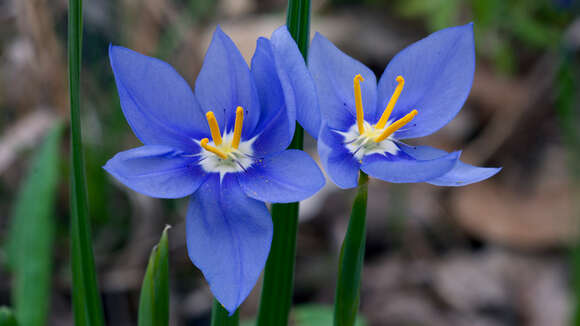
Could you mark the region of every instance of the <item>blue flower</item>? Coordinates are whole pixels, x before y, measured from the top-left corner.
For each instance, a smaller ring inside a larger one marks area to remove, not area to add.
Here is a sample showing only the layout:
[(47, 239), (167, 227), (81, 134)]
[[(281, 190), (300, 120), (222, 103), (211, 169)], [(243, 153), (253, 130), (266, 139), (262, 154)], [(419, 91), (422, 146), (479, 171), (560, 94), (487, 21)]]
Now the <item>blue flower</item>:
[(459, 161), (460, 152), (449, 153), (426, 146), (411, 146), (404, 144), (401, 140), (426, 136), (438, 130), (454, 118), (466, 100), (472, 84), (475, 66), (475, 55), (472, 23), (438, 31), (404, 49), (390, 62), (377, 84), (376, 77), (370, 69), (340, 51), (328, 40), (317, 33), (312, 42), (309, 58), (309, 68), (316, 85), (322, 117), (322, 122), (318, 137), (318, 148), (323, 166), (333, 181), (341, 188), (356, 187), (359, 169), (378, 179), (396, 183), (411, 182), (424, 182), (444, 186), (460, 186), (484, 180), (496, 174), (501, 169), (475, 167)]
[(232, 314), (243, 301), (255, 285), (268, 256), (273, 230), (271, 216), (264, 202), (278, 203), (300, 201), (316, 193), (326, 182), (315, 162), (303, 151), (286, 149), (293, 137), (297, 116), (315, 121), (303, 126), (308, 130), (317, 130), (316, 112), (310, 115), (305, 111), (318, 109), (313, 81), (295, 43), (285, 27), (278, 28), (269, 39), (259, 38), (250, 70), (232, 40), (217, 27), (195, 85), (195, 93), (169, 64), (118, 46), (110, 46), (109, 53), (123, 112), (134, 133), (145, 145), (116, 154), (103, 168), (125, 185), (138, 192), (157, 198), (176, 198), (192, 195), (186, 220), (187, 246), (190, 258), (203, 273), (215, 297)]

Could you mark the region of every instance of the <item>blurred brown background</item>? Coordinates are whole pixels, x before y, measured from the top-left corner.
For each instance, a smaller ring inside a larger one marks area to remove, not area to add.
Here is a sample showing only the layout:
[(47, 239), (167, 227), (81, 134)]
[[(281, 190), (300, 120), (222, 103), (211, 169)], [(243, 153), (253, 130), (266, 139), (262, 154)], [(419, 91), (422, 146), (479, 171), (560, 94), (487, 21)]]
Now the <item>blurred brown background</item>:
[[(578, 214), (580, 151), (578, 133), (577, 87), (579, 80), (580, 19), (576, 19), (579, 6), (574, 0), (419, 0), (381, 1), (315, 0), (311, 28), (324, 34), (345, 52), (365, 63), (380, 75), (391, 57), (404, 47), (438, 29), (474, 21), (478, 54), (476, 74), (470, 97), (459, 115), (445, 128), (419, 142), (449, 150), (464, 149), (463, 160), (476, 165), (503, 166), (503, 170), (491, 180), (459, 189), (440, 188), (425, 184), (398, 185), (374, 181), (370, 183), (367, 249), (360, 307), (368, 325), (552, 326), (572, 324), (577, 305), (575, 293), (580, 293), (580, 258)], [(83, 132), (97, 269), (109, 325), (134, 325), (140, 286), (151, 247), (155, 244), (165, 224), (171, 224), (171, 317), (173, 325), (208, 325), (211, 300), (208, 286), (186, 256), (184, 222), (187, 200), (156, 200), (134, 193), (116, 182), (100, 168), (116, 152), (139, 145), (122, 115), (107, 55), (108, 43), (119, 44), (169, 62), (193, 85), (215, 26), (219, 23), (249, 60), (258, 36), (267, 36), (285, 21), (285, 1), (247, 0), (124, 0), (116, 1), (84, 1), (85, 25), (83, 56)], [(68, 119), (66, 56), (67, 1), (61, 0), (0, 0), (0, 242), (6, 236), (12, 204), (32, 154), (55, 119)], [(329, 182), (322, 192), (302, 205), (296, 273), (295, 304), (332, 304), (338, 251), (347, 225), (353, 192), (340, 190)], [(58, 192), (57, 231), (50, 325), (72, 325), (68, 244), (68, 180), (62, 180)], [(0, 248), (0, 305), (10, 304), (11, 275), (2, 267), (6, 258)], [(251, 319), (257, 311), (259, 284), (242, 307), (242, 318)], [(68, 142), (62, 142), (63, 175), (68, 175)], [(315, 142), (308, 137), (305, 148), (316, 157)]]

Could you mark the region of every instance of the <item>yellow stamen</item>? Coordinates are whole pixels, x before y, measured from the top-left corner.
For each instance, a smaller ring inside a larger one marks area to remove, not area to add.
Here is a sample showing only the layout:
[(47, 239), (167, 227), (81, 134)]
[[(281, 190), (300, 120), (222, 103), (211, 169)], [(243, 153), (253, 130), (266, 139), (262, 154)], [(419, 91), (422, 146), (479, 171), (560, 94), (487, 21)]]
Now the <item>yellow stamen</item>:
[(227, 158), (227, 154), (217, 148), (214, 147), (210, 145), (208, 145), (209, 139), (207, 138), (203, 138), (200, 142), (200, 146), (206, 150), (215, 154), (220, 157), (220, 158), (225, 159)]
[(233, 139), (231, 145), (233, 148), (237, 149), (239, 145), (241, 138), (242, 130), (244, 115), (244, 109), (240, 106), (238, 106), (236, 112), (236, 117), (235, 122)]
[(382, 134), (374, 139), (376, 143), (380, 142), (384, 140), (398, 130), (409, 122), (418, 114), (418, 110), (414, 110), (409, 113), (400, 119), (396, 121), (389, 126), (384, 130)]
[(376, 125), (376, 129), (381, 129), (385, 127), (397, 101), (403, 89), (405, 81), (402, 76), (397, 76), (396, 80), (398, 84), (385, 109), (379, 121)]
[(365, 80), (359, 73), (353, 78), (354, 90), (355, 102), (356, 108), (356, 112), (357, 126), (360, 134), (362, 135), (364, 132), (364, 115), (362, 101), (360, 82)]
[(206, 114), (206, 118), (210, 129), (212, 138), (214, 142), (216, 145), (220, 145), (222, 143), (222, 139), (218, 123), (213, 112), (209, 110)]

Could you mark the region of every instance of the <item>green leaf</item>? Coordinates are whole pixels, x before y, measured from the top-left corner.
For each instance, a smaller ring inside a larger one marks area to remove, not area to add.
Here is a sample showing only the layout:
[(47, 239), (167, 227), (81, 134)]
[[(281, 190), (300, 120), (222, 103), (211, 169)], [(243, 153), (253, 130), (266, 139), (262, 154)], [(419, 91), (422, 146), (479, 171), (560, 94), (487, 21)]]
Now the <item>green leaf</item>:
[(52, 268), (52, 260), (55, 224), (53, 219), (55, 198), (59, 177), (60, 155), (59, 151), (62, 132), (62, 124), (58, 121), (47, 135), (44, 142), (34, 156), (26, 178), (20, 188), (12, 216), (7, 246), (9, 265), (13, 275), (12, 290), (12, 298), (16, 316), (22, 326), (39, 326), (46, 325), (47, 316), (49, 308)]
[(139, 308), (138, 326), (161, 326), (169, 324), (169, 260), (168, 233), (169, 225), (163, 231), (159, 244), (153, 248), (149, 260), (145, 276), (142, 284)]
[(354, 202), (348, 227), (342, 246), (340, 254), (338, 278), (335, 297), (334, 318), (334, 325), (339, 326), (353, 326), (355, 322), (360, 300), (360, 290), (361, 276), (363, 265), (366, 237), (366, 214), (368, 190), (368, 176), (361, 170), (359, 180), (359, 184)]
[[(292, 301), (296, 247), (296, 240), (298, 224), (299, 203), (289, 203), (287, 204), (273, 204), (271, 210), (274, 227), (273, 236), (269, 257), (265, 267), (263, 285), (257, 321), (257, 326), (287, 325)], [(307, 57), (310, 33), (310, 15), (311, 5), (310, 0), (289, 0), (287, 12), (287, 26), (290, 33), (296, 42), (305, 61)], [(304, 135), (302, 127), (297, 124), (293, 140), (289, 147), (293, 149), (302, 149)]]
[(215, 298), (213, 302), (212, 311), (211, 326), (235, 326), (239, 325), (239, 309), (230, 317), (228, 312)]
[[(292, 316), (296, 326), (331, 326), (333, 322), (333, 311), (332, 307), (324, 305), (311, 305), (304, 305), (294, 308)], [(358, 317), (353, 325), (358, 326), (366, 326), (366, 322), (362, 317)]]
[(80, 86), (83, 20), (82, 13), (82, 0), (69, 0), (68, 39), (68, 59), (71, 123), (71, 151), (72, 171), (70, 195), (71, 220), (70, 225), (71, 251), (72, 285), (72, 300), (75, 324), (77, 326), (100, 326), (104, 324), (104, 319), (101, 301), (98, 290), (88, 214), (88, 198), (86, 189), (85, 168), (83, 155), (80, 116)]
[(17, 326), (18, 324), (12, 311), (12, 310), (7, 307), (2, 306), (1, 308), (0, 306), (0, 326)]
[[(291, 315), (292, 325), (297, 326), (331, 326), (333, 323), (333, 307), (326, 305), (310, 304), (294, 307)], [(366, 326), (367, 324), (364, 318), (359, 316), (356, 320), (354, 326)], [(255, 324), (255, 320), (246, 320), (241, 323), (241, 326), (251, 326)]]

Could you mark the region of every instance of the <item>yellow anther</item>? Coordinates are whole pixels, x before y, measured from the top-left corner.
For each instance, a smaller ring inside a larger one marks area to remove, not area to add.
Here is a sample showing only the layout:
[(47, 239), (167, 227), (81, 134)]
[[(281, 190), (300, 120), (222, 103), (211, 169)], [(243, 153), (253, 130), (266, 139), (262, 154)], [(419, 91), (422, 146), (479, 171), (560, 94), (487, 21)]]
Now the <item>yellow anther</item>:
[(213, 112), (209, 110), (206, 114), (206, 118), (210, 129), (212, 138), (213, 140), (216, 145), (221, 145), (222, 141), (222, 139), (218, 123)]
[(397, 76), (396, 80), (398, 84), (385, 109), (380, 119), (375, 128), (380, 129), (384, 128), (392, 112), (403, 89), (405, 81), (402, 76)]
[(208, 145), (209, 139), (207, 138), (203, 138), (200, 142), (200, 146), (206, 150), (215, 154), (220, 157), (220, 158), (225, 159), (227, 158), (227, 154), (217, 148), (214, 147), (210, 145)]
[(354, 90), (355, 102), (356, 108), (356, 112), (357, 126), (360, 134), (362, 135), (364, 132), (364, 116), (361, 91), (360, 82), (365, 80), (359, 73), (353, 78)]
[(238, 106), (236, 110), (236, 117), (235, 122), (233, 139), (231, 145), (233, 148), (237, 149), (239, 145), (241, 138), (242, 130), (244, 115), (244, 109), (240, 106)]
[(374, 139), (377, 143), (382, 141), (384, 140), (402, 127), (408, 123), (418, 114), (418, 110), (414, 110), (409, 113), (400, 119), (396, 121), (389, 126), (384, 130), (382, 134)]

